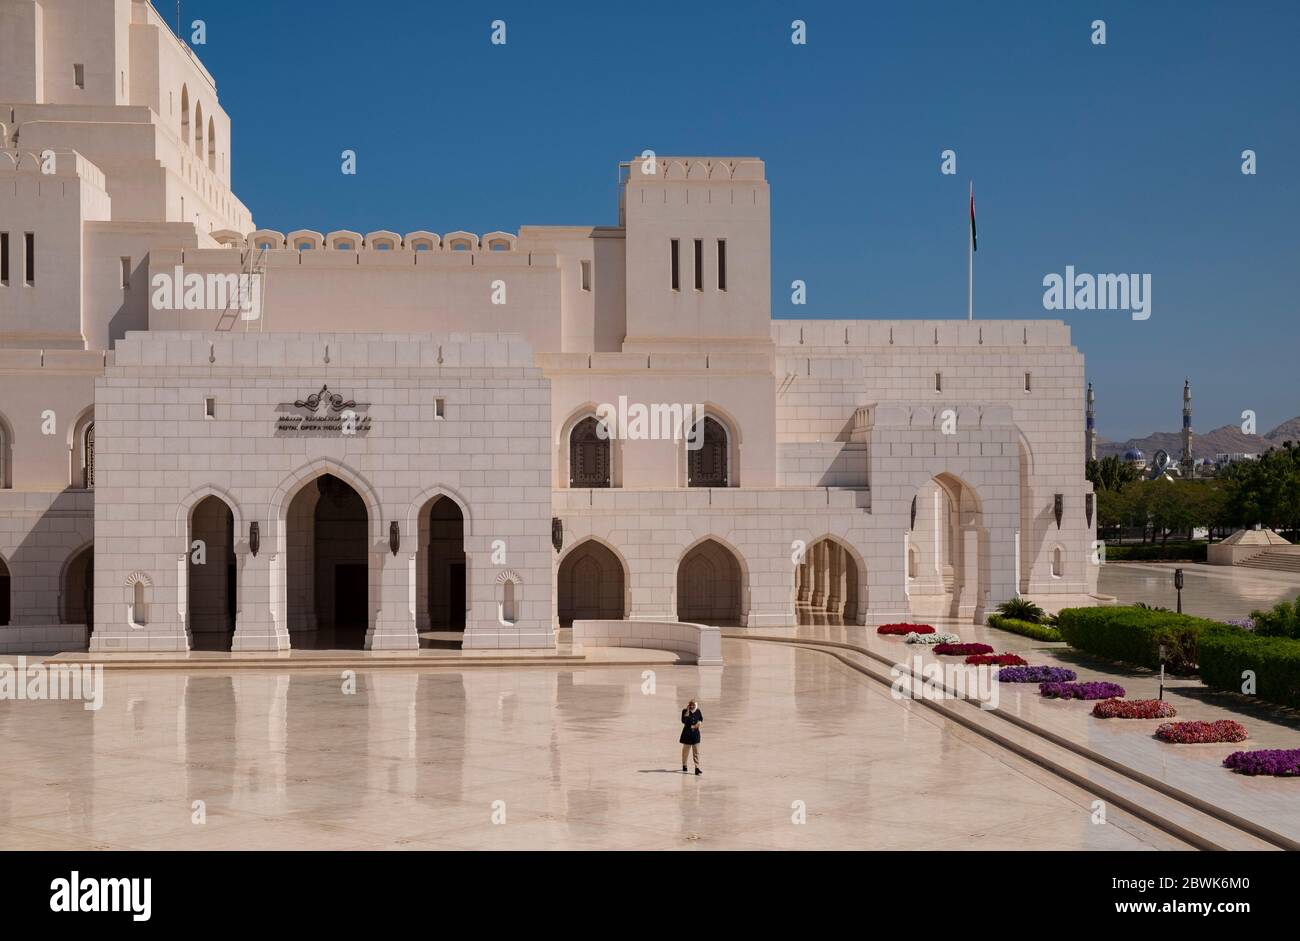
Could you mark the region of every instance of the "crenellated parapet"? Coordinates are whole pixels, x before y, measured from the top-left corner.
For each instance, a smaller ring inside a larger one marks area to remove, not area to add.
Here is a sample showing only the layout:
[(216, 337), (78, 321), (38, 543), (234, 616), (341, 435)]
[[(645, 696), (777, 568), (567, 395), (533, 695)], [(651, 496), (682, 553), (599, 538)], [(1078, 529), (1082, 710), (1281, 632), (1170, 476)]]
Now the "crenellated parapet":
[(222, 230), (212, 233), (213, 238), (224, 246), (243, 249), (249, 247), (271, 251), (307, 251), (323, 249), (356, 252), (383, 251), (434, 252), (512, 252), (518, 250), (519, 236), (509, 232), (495, 231), (480, 235), (462, 230), (455, 230), (442, 235), (426, 230), (418, 230), (403, 235), (391, 230), (378, 230), (365, 234), (352, 230), (334, 230), (327, 233), (306, 229), (295, 230), (285, 233), (270, 229), (259, 229), (245, 235), (229, 230)]

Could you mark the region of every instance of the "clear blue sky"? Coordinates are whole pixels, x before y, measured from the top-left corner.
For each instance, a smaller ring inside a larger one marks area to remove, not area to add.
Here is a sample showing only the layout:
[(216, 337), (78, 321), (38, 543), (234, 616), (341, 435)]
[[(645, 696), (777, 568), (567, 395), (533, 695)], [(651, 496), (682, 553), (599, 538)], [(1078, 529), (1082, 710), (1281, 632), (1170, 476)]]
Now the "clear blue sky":
[[(639, 152), (761, 156), (773, 191), (773, 315), (821, 317), (960, 317), (966, 312), (966, 186), (974, 178), (980, 243), (975, 272), (976, 317), (1066, 318), (1098, 390), (1099, 433), (1114, 440), (1180, 426), (1182, 378), (1192, 378), (1198, 431), (1238, 422), (1243, 409), (1256, 411), (1261, 432), (1300, 413), (1300, 304), (1300, 3), (1090, 2), (817, 2), (609, 3), (266, 2), (185, 0), (183, 20), (205, 19), (209, 43), (199, 49), (234, 120), (234, 186), (262, 226), (277, 228), (514, 231), (522, 224), (615, 224), (617, 162)], [(1069, 265), (1088, 272), (1148, 272), (1153, 278), (1152, 317), (1137, 323), (1125, 312), (1046, 312), (1041, 279)], [(792, 307), (789, 284), (798, 277), (808, 283), (808, 305)], [(940, 175), (940, 151), (956, 150), (958, 176)], [(1240, 153), (1249, 147), (1258, 154), (1258, 175), (1242, 175)], [(358, 152), (358, 175), (338, 172), (344, 148)], [(507, 21), (507, 45), (489, 43), (491, 20)], [(790, 22), (807, 21), (808, 45), (791, 45)], [(1092, 45), (1090, 23), (1106, 20), (1107, 45)], [(174, 20), (175, 2), (154, 0)]]

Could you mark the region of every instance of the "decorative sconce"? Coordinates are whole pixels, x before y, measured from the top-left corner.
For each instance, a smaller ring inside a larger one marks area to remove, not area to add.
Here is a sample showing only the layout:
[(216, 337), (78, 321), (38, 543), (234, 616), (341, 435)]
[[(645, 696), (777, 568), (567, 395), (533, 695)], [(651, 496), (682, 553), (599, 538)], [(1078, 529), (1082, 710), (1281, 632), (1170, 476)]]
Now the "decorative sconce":
[(1087, 493), (1085, 496), (1085, 508), (1087, 524), (1091, 528), (1093, 518), (1095, 494), (1091, 493)]
[(914, 531), (917, 511), (917, 498), (915, 494), (912, 500), (910, 513), (911, 517), (909, 529)]
[(1063, 512), (1063, 494), (1059, 493), (1054, 495), (1054, 516), (1058, 530), (1060, 529)]
[(260, 547), (260, 530), (258, 521), (252, 521), (249, 527), (249, 545), (252, 555), (256, 557)]
[(396, 556), (400, 548), (400, 531), (398, 522), (395, 520), (390, 522), (389, 535), (389, 547), (393, 555)]
[(561, 550), (563, 543), (563, 526), (561, 518), (552, 517), (552, 529), (551, 534), (553, 547), (557, 553)]

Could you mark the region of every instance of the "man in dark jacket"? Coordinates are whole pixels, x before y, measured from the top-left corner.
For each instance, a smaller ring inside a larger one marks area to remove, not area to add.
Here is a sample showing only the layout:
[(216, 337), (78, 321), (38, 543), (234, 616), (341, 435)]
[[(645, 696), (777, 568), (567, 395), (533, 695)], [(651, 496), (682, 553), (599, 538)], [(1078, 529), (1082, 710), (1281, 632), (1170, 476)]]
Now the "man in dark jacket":
[(687, 766), (688, 754), (693, 757), (696, 775), (703, 775), (700, 766), (700, 751), (699, 744), (701, 740), (700, 727), (704, 719), (696, 701), (692, 699), (682, 711), (681, 719), (683, 727), (679, 740), (682, 745), (682, 772), (687, 772)]

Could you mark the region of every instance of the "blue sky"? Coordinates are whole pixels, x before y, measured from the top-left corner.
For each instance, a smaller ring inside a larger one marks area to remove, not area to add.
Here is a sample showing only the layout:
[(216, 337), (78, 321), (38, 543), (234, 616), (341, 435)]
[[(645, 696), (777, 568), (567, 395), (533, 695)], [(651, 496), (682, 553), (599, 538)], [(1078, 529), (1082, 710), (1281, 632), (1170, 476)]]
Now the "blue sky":
[[(341, 2), (268, 3), (185, 0), (183, 20), (205, 19), (208, 45), (198, 48), (234, 121), (234, 187), (262, 226), (275, 228), (514, 231), (522, 224), (615, 224), (617, 162), (639, 152), (761, 156), (773, 191), (773, 315), (820, 317), (961, 317), (966, 313), (966, 186), (974, 179), (980, 243), (975, 272), (976, 317), (1066, 318), (1097, 388), (1099, 433), (1117, 439), (1180, 427), (1182, 378), (1192, 378), (1198, 431), (1240, 421), (1244, 409), (1256, 411), (1261, 432), (1299, 413), (1300, 129), (1300, 3), (1076, 2), (920, 3), (719, 2), (698, 4)], [(1121, 311), (1044, 311), (1042, 279), (1070, 265), (1083, 272), (1138, 272), (1152, 275), (1152, 316), (1140, 322)], [(789, 284), (798, 277), (809, 285), (806, 307), (791, 306)], [(941, 150), (957, 151), (957, 176), (939, 173)], [(344, 148), (358, 152), (357, 176), (338, 172)], [(507, 45), (490, 44), (490, 22), (507, 21)], [(807, 22), (808, 45), (791, 45), (790, 23)], [(1107, 45), (1090, 43), (1092, 20), (1106, 20)], [(1242, 175), (1240, 153), (1257, 152), (1258, 174)], [(154, 0), (174, 21), (175, 3)]]

